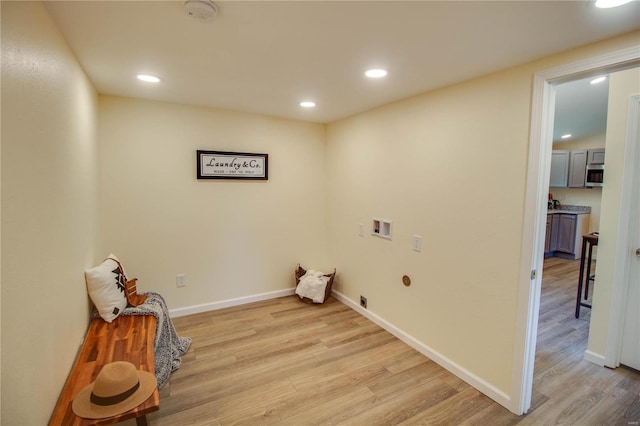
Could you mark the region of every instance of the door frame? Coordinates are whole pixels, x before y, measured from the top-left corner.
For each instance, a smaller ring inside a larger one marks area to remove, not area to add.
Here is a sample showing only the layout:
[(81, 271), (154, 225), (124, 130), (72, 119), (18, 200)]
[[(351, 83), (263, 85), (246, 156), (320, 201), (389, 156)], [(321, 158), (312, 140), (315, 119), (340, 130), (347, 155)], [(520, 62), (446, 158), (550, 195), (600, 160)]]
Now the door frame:
[(532, 98), (527, 176), (526, 180), (519, 288), (512, 385), (511, 411), (520, 414), (526, 413), (531, 406), (531, 402), (541, 287), (541, 281), (544, 256), (544, 239), (546, 227), (547, 199), (551, 159), (555, 105), (555, 85), (566, 82), (613, 72), (640, 66), (640, 49), (636, 46), (534, 73)]

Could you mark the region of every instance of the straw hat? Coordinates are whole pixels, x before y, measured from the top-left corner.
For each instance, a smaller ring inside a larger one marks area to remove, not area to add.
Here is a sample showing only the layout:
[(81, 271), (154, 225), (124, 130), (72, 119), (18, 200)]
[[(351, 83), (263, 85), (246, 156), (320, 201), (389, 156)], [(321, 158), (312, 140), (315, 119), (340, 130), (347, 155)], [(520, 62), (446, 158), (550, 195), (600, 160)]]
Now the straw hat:
[(121, 361), (116, 361), (103, 366), (95, 381), (81, 390), (74, 399), (72, 405), (73, 412), (79, 417), (91, 419), (99, 419), (114, 416), (130, 410), (138, 406), (150, 397), (156, 388), (157, 382), (154, 374), (136, 369), (134, 365), (129, 362)]

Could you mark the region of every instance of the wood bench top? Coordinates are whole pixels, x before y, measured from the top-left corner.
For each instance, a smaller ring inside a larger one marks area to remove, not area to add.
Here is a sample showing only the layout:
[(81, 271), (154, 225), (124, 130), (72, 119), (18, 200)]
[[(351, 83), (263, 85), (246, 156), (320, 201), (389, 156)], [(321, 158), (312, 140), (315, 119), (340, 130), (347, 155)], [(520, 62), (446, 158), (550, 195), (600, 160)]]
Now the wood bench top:
[(66, 426), (79, 425), (114, 424), (125, 420), (142, 416), (159, 409), (159, 396), (157, 388), (150, 398), (137, 407), (120, 415), (104, 419), (91, 420), (78, 417), (72, 412), (72, 402), (77, 393), (86, 386), (93, 382), (104, 365), (114, 361), (128, 361), (135, 365), (137, 369), (154, 373), (154, 344), (156, 325), (156, 319), (153, 315), (125, 316), (120, 315), (110, 324), (100, 318), (91, 321), (83, 344), (63, 389), (49, 424), (53, 426), (62, 425)]

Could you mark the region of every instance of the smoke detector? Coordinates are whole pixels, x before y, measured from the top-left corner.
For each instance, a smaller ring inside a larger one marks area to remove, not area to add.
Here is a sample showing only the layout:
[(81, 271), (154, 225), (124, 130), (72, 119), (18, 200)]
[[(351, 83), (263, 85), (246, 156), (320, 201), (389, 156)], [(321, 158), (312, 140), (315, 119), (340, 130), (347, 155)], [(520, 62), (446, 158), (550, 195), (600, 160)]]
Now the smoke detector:
[(183, 2), (184, 7), (189, 16), (200, 22), (204, 22), (213, 21), (217, 15), (218, 11), (217, 5), (211, 0), (188, 0)]

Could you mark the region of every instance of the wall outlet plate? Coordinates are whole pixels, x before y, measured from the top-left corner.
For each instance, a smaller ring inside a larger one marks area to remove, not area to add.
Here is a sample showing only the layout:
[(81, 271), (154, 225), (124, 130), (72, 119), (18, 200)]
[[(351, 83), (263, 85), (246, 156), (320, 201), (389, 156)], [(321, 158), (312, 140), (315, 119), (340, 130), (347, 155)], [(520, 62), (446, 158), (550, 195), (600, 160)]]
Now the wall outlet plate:
[(179, 287), (185, 287), (186, 285), (186, 275), (184, 274), (180, 274), (176, 275), (176, 286)]
[(422, 237), (417, 235), (414, 235), (412, 238), (412, 247), (414, 251), (421, 252), (422, 248)]

